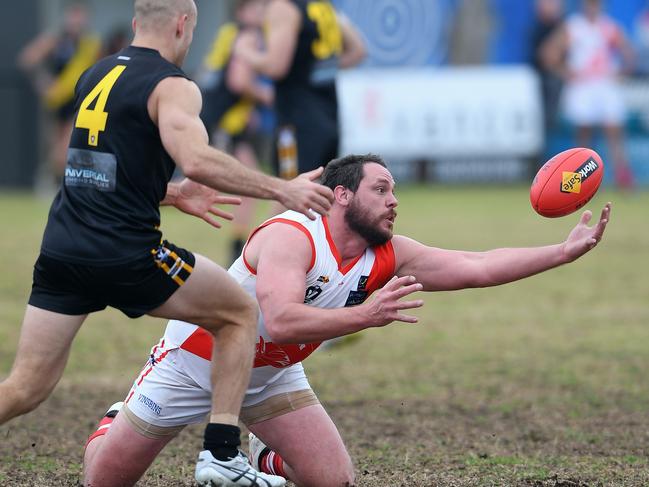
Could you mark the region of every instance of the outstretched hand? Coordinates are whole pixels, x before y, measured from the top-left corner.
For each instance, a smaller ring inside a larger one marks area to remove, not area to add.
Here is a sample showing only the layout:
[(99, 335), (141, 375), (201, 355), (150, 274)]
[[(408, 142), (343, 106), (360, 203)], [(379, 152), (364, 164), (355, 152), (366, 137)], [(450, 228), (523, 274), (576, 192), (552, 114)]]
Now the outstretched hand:
[(241, 204), (241, 199), (237, 197), (227, 196), (220, 195), (218, 191), (186, 178), (178, 186), (178, 193), (173, 204), (178, 209), (183, 212), (197, 217), (202, 219), (215, 228), (222, 228), (221, 223), (214, 217), (218, 217), (227, 220), (231, 220), (235, 217), (230, 213), (215, 206), (224, 204), (233, 205), (237, 205)]
[(417, 282), (415, 276), (406, 276), (400, 277), (394, 276), (388, 283), (376, 293), (371, 302), (367, 304), (369, 317), (369, 326), (378, 327), (384, 326), (394, 321), (398, 321), (410, 323), (417, 323), (418, 319), (413, 316), (401, 313), (402, 310), (423, 307), (423, 300), (418, 300), (400, 301), (400, 299), (413, 293), (423, 289), (422, 284)]
[(316, 219), (311, 210), (325, 216), (331, 207), (334, 197), (331, 189), (314, 181), (319, 178), (323, 171), (322, 167), (319, 168), (305, 173), (287, 182), (285, 186), (285, 192), (280, 196), (279, 201), (286, 207), (304, 214), (312, 220)]
[(601, 213), (600, 218), (596, 225), (589, 227), (588, 224), (592, 216), (592, 212), (588, 210), (583, 213), (579, 222), (570, 233), (563, 245), (563, 251), (568, 261), (573, 261), (594, 248), (602, 238), (607, 224), (610, 218), (611, 204), (609, 201), (603, 209)]

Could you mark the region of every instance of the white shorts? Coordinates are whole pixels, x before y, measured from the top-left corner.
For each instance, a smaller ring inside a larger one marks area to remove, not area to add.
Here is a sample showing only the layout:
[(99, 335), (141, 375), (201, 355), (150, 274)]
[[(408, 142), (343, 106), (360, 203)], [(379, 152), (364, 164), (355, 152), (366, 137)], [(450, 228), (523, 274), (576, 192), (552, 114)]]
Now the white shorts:
[[(144, 368), (136, 380), (126, 399), (128, 409), (140, 420), (150, 425), (163, 428), (173, 428), (205, 421), (211, 410), (211, 392), (209, 388), (201, 386), (195, 379), (204, 375), (207, 361), (178, 347), (167, 350), (157, 349), (155, 356)], [(300, 391), (311, 390), (301, 362), (281, 370), (281, 374), (275, 376), (275, 380), (262, 388), (256, 388), (254, 393), (247, 393), (244, 399), (243, 407), (251, 407), (274, 396)]]
[(625, 107), (620, 88), (615, 80), (588, 80), (569, 82), (565, 85), (562, 97), (562, 103), (564, 114), (571, 123), (578, 126), (616, 125), (620, 125), (624, 122), (625, 114)]

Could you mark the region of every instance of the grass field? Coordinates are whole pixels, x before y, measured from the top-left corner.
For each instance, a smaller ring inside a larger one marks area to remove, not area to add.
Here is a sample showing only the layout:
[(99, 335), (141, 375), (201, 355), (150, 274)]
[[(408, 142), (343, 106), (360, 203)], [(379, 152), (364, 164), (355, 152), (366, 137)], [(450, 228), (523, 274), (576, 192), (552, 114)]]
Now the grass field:
[[(614, 202), (611, 222), (601, 245), (578, 262), (523, 281), (497, 288), (425, 295), (426, 305), (418, 311), (419, 325), (398, 324), (361, 333), (363, 338), (344, 348), (322, 350), (305, 363), (312, 385), (338, 425), (357, 466), (358, 486), (649, 486), (649, 346), (649, 193), (626, 195), (603, 189), (589, 207), (597, 214), (607, 200)], [(111, 310), (90, 317), (77, 337), (65, 376), (52, 398), (34, 412), (0, 428), (0, 485), (78, 485), (83, 444), (106, 407), (123, 396), (164, 327), (163, 321), (145, 318), (133, 322)], [(561, 241), (576, 222), (578, 215), (552, 220), (539, 217), (530, 208), (526, 187), (478, 187), (446, 188), (431, 186), (402, 188), (396, 231), (440, 247), (480, 250), (497, 247), (547, 244)], [(10, 369), (49, 202), (18, 194), (0, 195), (0, 219), (3, 229), (0, 248), (0, 377)], [(139, 486), (191, 485), (195, 456), (201, 443), (201, 427), (189, 428), (164, 452)], [(168, 238), (223, 263), (226, 231), (215, 232), (205, 224), (170, 210), (163, 213), (163, 229)]]

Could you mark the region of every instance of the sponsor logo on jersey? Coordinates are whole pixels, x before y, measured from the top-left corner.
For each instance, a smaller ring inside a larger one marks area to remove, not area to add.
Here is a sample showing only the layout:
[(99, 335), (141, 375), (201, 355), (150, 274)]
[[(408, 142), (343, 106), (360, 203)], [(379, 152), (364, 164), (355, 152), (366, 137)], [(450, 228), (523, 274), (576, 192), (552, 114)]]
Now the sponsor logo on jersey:
[(573, 172), (562, 172), (562, 181), (560, 191), (564, 193), (580, 193), (581, 189), (581, 184), (596, 171), (600, 167), (596, 160), (591, 157)]
[(368, 291), (355, 291), (351, 290), (345, 304), (345, 307), (357, 305), (363, 303), (366, 299), (368, 295)]
[(357, 290), (361, 291), (366, 289), (367, 284), (369, 277), (369, 276), (362, 275), (359, 279), (358, 283)]
[(65, 185), (69, 187), (73, 186), (91, 188), (101, 191), (108, 192), (114, 192), (116, 187), (116, 170), (117, 164), (115, 154), (73, 148), (69, 148), (68, 153), (67, 164), (65, 170), (64, 177)]
[(92, 170), (82, 169), (76, 169), (68, 167), (65, 170), (65, 177), (79, 178), (88, 179), (94, 180), (99, 182), (108, 183), (109, 181), (108, 177), (105, 173), (97, 172)]

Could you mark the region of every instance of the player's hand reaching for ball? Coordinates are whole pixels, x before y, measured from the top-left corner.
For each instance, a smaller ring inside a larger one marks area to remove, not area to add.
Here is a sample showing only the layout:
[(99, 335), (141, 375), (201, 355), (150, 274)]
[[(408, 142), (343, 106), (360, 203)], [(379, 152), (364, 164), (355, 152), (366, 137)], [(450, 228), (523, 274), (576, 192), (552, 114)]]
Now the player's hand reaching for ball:
[(241, 199), (237, 197), (221, 195), (218, 191), (186, 178), (181, 182), (177, 184), (177, 191), (173, 204), (179, 210), (202, 219), (215, 228), (221, 228), (221, 223), (214, 217), (218, 217), (227, 220), (232, 220), (234, 215), (217, 207), (216, 205), (237, 205), (241, 204)]
[(314, 181), (319, 178), (324, 169), (320, 168), (304, 173), (294, 179), (287, 181), (283, 193), (279, 197), (279, 202), (289, 209), (297, 211), (304, 214), (314, 221), (315, 217), (309, 210), (312, 210), (321, 215), (326, 215), (331, 207), (334, 197), (331, 189)]
[(417, 308), (423, 306), (423, 300), (415, 300), (401, 301), (401, 299), (413, 293), (423, 289), (422, 284), (417, 282), (415, 276), (406, 276), (400, 277), (394, 276), (384, 287), (377, 291), (372, 300), (364, 305), (369, 318), (367, 322), (370, 327), (382, 327), (394, 321), (399, 321), (409, 323), (418, 323), (418, 318), (414, 316), (403, 314), (402, 310)]
[(593, 226), (589, 228), (588, 224), (592, 216), (592, 212), (588, 210), (583, 213), (578, 224), (571, 231), (563, 245), (563, 251), (564, 255), (568, 261), (573, 261), (580, 257), (595, 247), (602, 238), (607, 224), (610, 219), (611, 207), (611, 202), (606, 204), (601, 213), (599, 221)]

